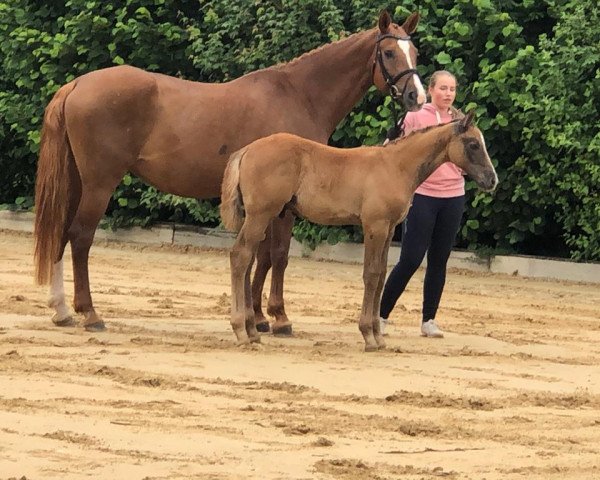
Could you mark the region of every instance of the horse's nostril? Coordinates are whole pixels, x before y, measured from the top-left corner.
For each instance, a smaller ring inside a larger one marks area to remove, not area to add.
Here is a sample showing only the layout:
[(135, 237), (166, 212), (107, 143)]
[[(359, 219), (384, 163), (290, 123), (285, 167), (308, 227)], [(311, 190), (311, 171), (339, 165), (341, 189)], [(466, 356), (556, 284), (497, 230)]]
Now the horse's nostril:
[(414, 101), (416, 101), (417, 95), (415, 91), (410, 91), (409, 93), (408, 91), (408, 96), (409, 100)]

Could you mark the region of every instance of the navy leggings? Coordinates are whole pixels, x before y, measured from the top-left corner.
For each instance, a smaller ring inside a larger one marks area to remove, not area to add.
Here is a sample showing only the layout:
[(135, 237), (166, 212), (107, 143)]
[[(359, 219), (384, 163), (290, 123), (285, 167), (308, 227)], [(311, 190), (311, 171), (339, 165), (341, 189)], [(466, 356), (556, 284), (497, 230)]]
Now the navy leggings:
[(382, 318), (387, 319), (412, 276), (418, 268), (427, 252), (427, 264), (424, 282), (424, 291), (422, 317), (424, 322), (435, 318), (445, 283), (447, 262), (459, 228), (464, 208), (465, 199), (464, 195), (457, 197), (441, 198), (415, 194), (408, 215), (404, 222), (400, 259), (391, 272), (386, 282), (381, 299), (380, 314)]

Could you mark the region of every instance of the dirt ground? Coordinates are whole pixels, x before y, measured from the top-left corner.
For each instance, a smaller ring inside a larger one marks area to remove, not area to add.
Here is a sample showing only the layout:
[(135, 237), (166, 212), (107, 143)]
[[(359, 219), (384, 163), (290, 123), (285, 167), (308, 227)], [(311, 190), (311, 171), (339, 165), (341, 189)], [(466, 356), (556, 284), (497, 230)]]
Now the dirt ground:
[[(418, 272), (393, 315), (387, 351), (366, 354), (356, 324), (362, 296), (361, 266), (291, 259), (287, 275), (287, 306), (296, 334), (291, 340), (264, 335), (260, 346), (237, 347), (228, 323), (229, 275), (227, 252), (167, 247), (140, 247), (103, 243), (93, 246), (90, 267), (95, 306), (108, 323), (106, 333), (87, 333), (80, 327), (54, 328), (45, 302), (47, 290), (32, 284), (32, 240), (30, 235), (0, 232), (0, 478), (53, 479), (256, 479), (268, 480), (313, 479), (599, 479), (600, 471), (600, 286), (450, 270), (438, 321), (448, 333), (443, 340), (421, 338), (418, 331), (423, 271)], [(69, 256), (65, 265), (67, 293), (72, 294)]]

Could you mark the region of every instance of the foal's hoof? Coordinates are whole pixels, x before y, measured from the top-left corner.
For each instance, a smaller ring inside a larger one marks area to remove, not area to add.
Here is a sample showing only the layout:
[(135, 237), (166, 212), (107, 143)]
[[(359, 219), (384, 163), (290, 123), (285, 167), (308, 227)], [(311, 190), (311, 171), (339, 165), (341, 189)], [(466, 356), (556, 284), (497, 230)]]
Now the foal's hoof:
[(52, 322), (57, 326), (62, 327), (73, 326), (77, 323), (76, 322), (73, 317), (74, 316), (68, 315), (67, 317), (59, 318), (57, 314), (55, 314), (52, 318)]
[(255, 335), (257, 336), (249, 336), (249, 343), (261, 343), (261, 339), (260, 335)]
[(106, 330), (106, 326), (105, 326), (104, 322), (95, 322), (97, 323), (88, 324), (84, 325), (84, 329), (87, 331), (92, 332), (101, 332)]
[(375, 352), (379, 350), (381, 348), (376, 344), (366, 344), (364, 350), (366, 352)]
[(247, 333), (245, 328), (241, 328), (237, 329), (234, 329), (234, 333), (236, 337), (236, 345), (238, 346), (242, 346), (247, 345), (251, 342), (250, 338)]
[(264, 321), (266, 322), (257, 323), (256, 326), (257, 331), (261, 333), (269, 333), (270, 331), (270, 325), (268, 321)]
[(274, 336), (279, 337), (292, 337), (293, 333), (292, 324), (287, 324), (280, 327), (278, 327), (275, 323), (272, 327), (272, 331)]

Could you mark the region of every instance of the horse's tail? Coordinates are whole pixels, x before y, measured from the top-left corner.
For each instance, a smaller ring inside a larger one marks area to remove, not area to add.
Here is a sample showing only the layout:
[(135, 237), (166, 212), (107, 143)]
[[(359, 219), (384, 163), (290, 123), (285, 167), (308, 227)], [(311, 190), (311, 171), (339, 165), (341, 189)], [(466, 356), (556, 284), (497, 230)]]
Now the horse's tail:
[(35, 264), (35, 277), (38, 284), (47, 284), (51, 280), (53, 264), (60, 260), (63, 251), (68, 213), (72, 206), (71, 190), (73, 174), (76, 168), (66, 129), (64, 109), (65, 100), (75, 87), (76, 82), (72, 81), (59, 89), (46, 108), (43, 123), (35, 189), (35, 222), (34, 233), (35, 250), (34, 254)]
[(241, 159), (247, 151), (247, 147), (233, 153), (229, 159), (226, 167), (222, 184), (222, 195), (220, 209), (221, 219), (225, 227), (229, 230), (238, 232), (244, 223), (244, 212), (242, 195), (239, 185)]

